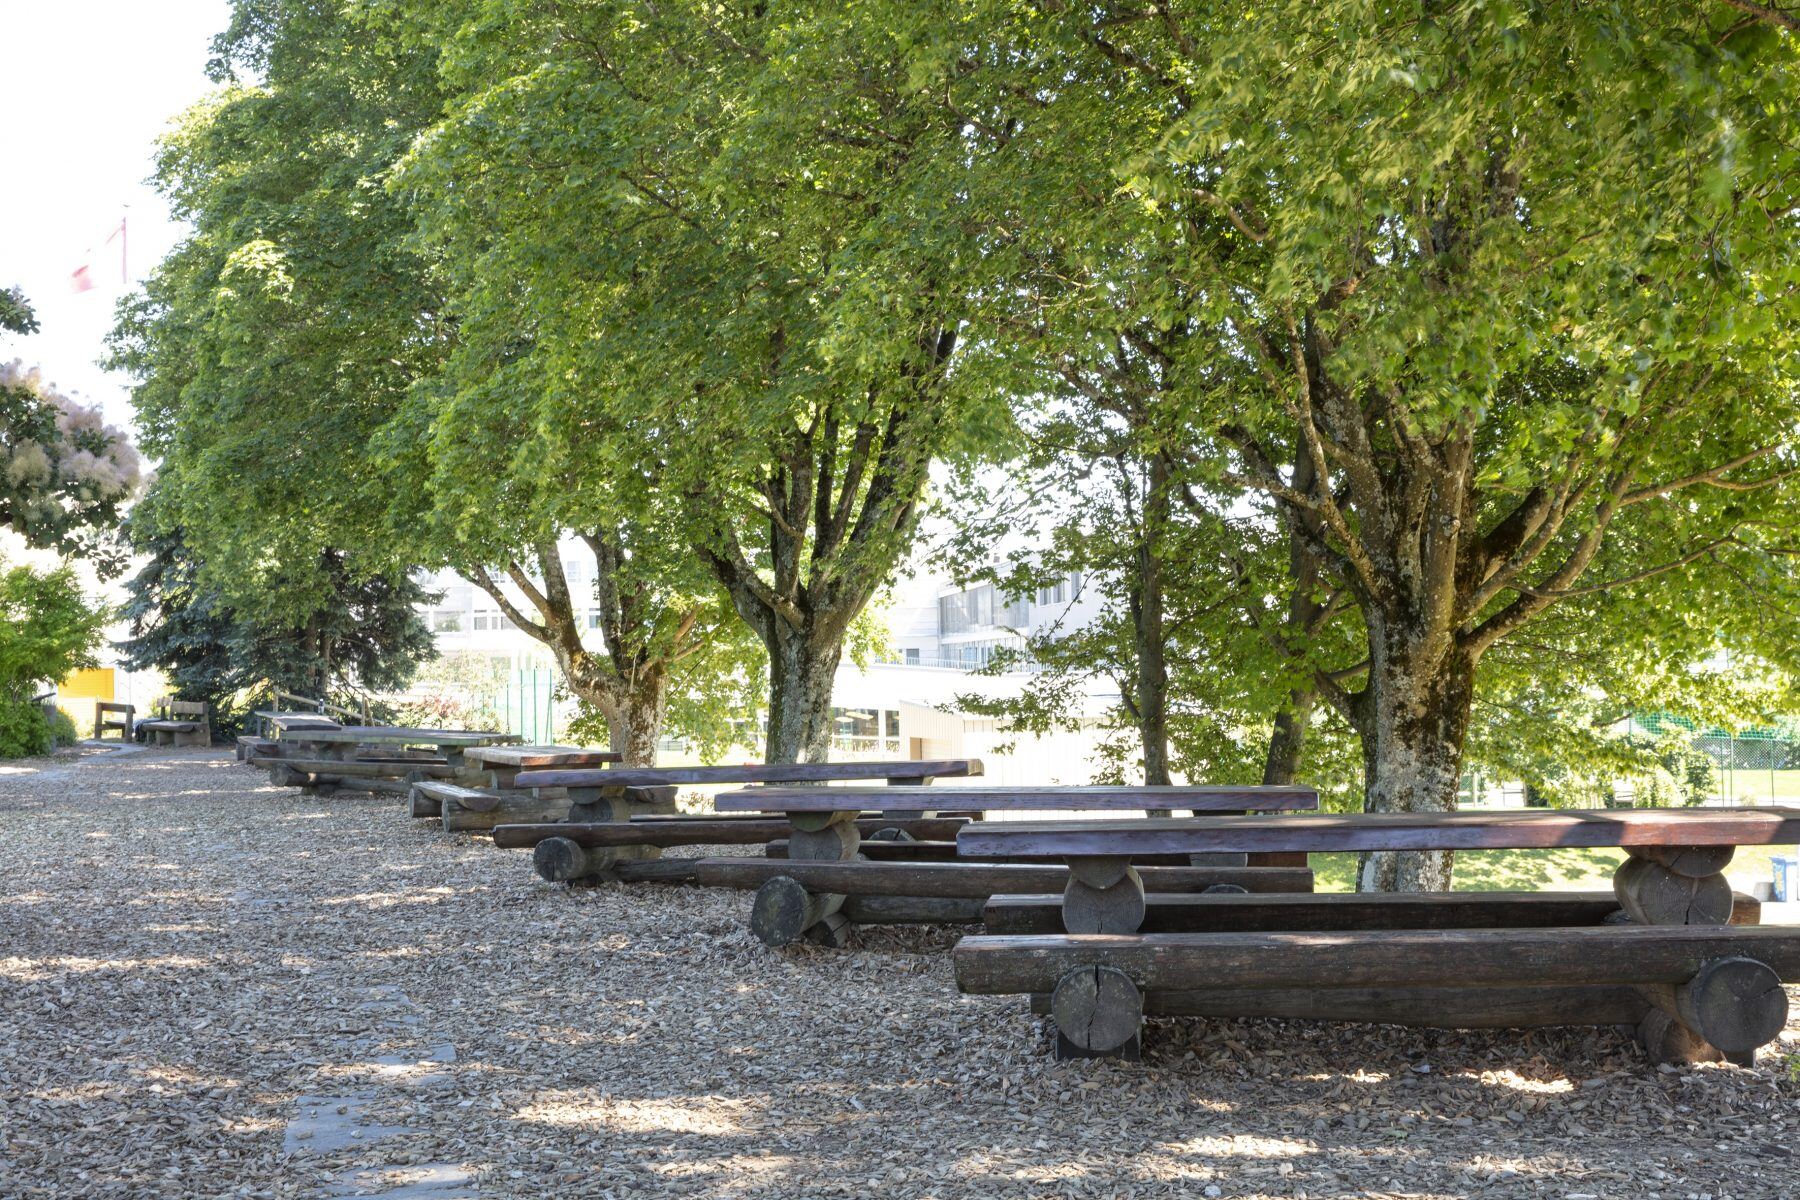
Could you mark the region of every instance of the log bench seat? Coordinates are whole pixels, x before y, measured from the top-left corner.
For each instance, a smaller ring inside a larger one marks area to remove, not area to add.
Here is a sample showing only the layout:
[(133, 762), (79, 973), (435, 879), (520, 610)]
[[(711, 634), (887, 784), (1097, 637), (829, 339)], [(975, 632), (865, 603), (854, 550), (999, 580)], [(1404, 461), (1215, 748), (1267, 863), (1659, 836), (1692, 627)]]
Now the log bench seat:
[(211, 734), (208, 703), (199, 701), (182, 701), (164, 698), (155, 702), (153, 709), (156, 716), (138, 723), (137, 728), (145, 733), (146, 741), (156, 745), (185, 746), (205, 746), (211, 743)]
[[(1758, 926), (1756, 902), (1733, 892), (1722, 874), (1737, 846), (1800, 842), (1800, 810), (1773, 808), (1566, 811), (1475, 811), (1441, 814), (1266, 815), (1133, 821), (999, 823), (967, 826), (957, 834), (959, 849), (1005, 859), (1061, 854), (1070, 869), (1063, 896), (999, 896), (989, 903), (990, 933), (963, 941), (954, 953), (959, 987), (970, 993), (1031, 993), (1056, 1019), (1059, 1055), (1135, 1057), (1145, 1012), (1327, 1014), (1455, 1025), (1605, 1023), (1635, 1010), (1640, 1041), (1658, 1061), (1744, 1061), (1783, 1028), (1788, 1006), (1781, 982), (1800, 980), (1800, 929)], [(1311, 897), (1150, 897), (1136, 854), (1211, 851), (1338, 851), (1549, 848), (1561, 845), (1626, 849), (1610, 895), (1468, 893)], [(1342, 1006), (1339, 989), (1358, 989)]]
[(254, 766), (266, 766), (268, 760), (276, 754), (278, 743), (272, 739), (249, 735), (240, 735), (236, 738), (235, 747), (237, 761), (249, 763)]
[(494, 826), (509, 822), (540, 820), (563, 813), (568, 807), (567, 798), (522, 791), (493, 791), (432, 779), (420, 779), (409, 784), (412, 809), (416, 814), (422, 806), (435, 805), (444, 832), (472, 832), (493, 830)]
[[(879, 870), (844, 878), (866, 882), (886, 868), (905, 879), (904, 868), (936, 861), (953, 872), (970, 868), (987, 856), (958, 852), (971, 829), (986, 825), (1009, 826), (1012, 822), (971, 822), (958, 829), (956, 843), (863, 841), (855, 821), (862, 811), (877, 804), (913, 815), (935, 804), (953, 803), (957, 809), (979, 812), (1190, 810), (1214, 813), (1282, 813), (1317, 809), (1317, 790), (1299, 786), (1059, 786), (1037, 787), (967, 785), (933, 788), (900, 785), (883, 788), (763, 786), (725, 793), (714, 799), (720, 812), (782, 813), (790, 827), (789, 834), (769, 844), (767, 855), (797, 863), (848, 863), (864, 859)], [(779, 947), (803, 939), (841, 945), (850, 924), (845, 917), (846, 899), (861, 895), (906, 896), (894, 887), (878, 892), (821, 892), (791, 872), (772, 874), (759, 886), (751, 911), (751, 927), (766, 944)], [(1138, 866), (1202, 865), (1246, 871), (1275, 870), (1294, 872), (1283, 879), (1310, 878), (1303, 855), (1192, 854), (1153, 851), (1134, 859)], [(1007, 854), (1010, 860), (1057, 865), (1061, 854)], [(903, 905), (887, 904), (889, 914), (902, 911)], [(921, 912), (943, 906), (919, 906)]]
[[(1379, 929), (1518, 928), (1597, 925), (1618, 920), (1623, 911), (1613, 892), (1484, 892), (1304, 894), (1158, 894), (1181, 890), (1160, 885), (1147, 868), (1139, 868), (1146, 886), (1145, 911), (1138, 930), (1144, 933), (1206, 932), (1351, 931)], [(1063, 894), (993, 894), (982, 917), (986, 932), (995, 935), (1035, 935), (1064, 933)], [(1758, 924), (1761, 904), (1748, 894), (1734, 893), (1730, 924)]]

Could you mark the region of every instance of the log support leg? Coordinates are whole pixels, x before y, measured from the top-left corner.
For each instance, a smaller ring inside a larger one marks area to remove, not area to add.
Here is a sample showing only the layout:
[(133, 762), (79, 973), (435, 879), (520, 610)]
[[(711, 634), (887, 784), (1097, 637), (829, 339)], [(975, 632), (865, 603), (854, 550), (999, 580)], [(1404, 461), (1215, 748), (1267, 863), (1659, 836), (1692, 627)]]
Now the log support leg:
[(1141, 1034), (1144, 1004), (1141, 991), (1123, 971), (1107, 966), (1086, 966), (1070, 971), (1059, 980), (1051, 996), (1050, 1009), (1057, 1031), (1056, 1058), (1060, 1060), (1083, 1058), (1117, 1058), (1136, 1062), (1141, 1056)]
[(1636, 925), (1723, 925), (1729, 922), (1733, 905), (1732, 891), (1724, 876), (1716, 871), (1697, 875), (1685, 874), (1651, 858), (1634, 854), (1616, 869), (1613, 881), (1615, 892), (1623, 909)]
[[(1749, 1066), (1758, 1048), (1778, 1038), (1787, 1021), (1788, 1001), (1777, 974), (1764, 963), (1745, 957), (1728, 957), (1706, 961), (1692, 979), (1683, 984), (1644, 986), (1638, 990), (1653, 1007), (1638, 1027), (1638, 1039), (1651, 1059), (1659, 1063), (1730, 1062)], [(1731, 921), (1733, 894), (1722, 872), (1734, 856), (1731, 846), (1667, 847), (1629, 847), (1630, 857), (1615, 871), (1614, 886), (1625, 919), (1637, 925), (1722, 925)]]
[(1066, 932), (1085, 934), (1129, 934), (1139, 931), (1145, 914), (1145, 893), (1141, 876), (1127, 858), (1073, 858), (1069, 860), (1070, 874), (1064, 891), (1063, 920)]
[[(778, 876), (767, 880), (758, 890), (752, 906), (751, 931), (765, 944), (776, 948), (803, 940), (840, 948), (848, 943), (850, 921), (841, 911), (846, 897), (838, 894), (810, 893), (792, 877)], [(857, 812), (789, 812), (788, 859), (798, 861), (853, 861), (856, 857), (862, 839), (856, 823)]]
[(1749, 1062), (1758, 1048), (1778, 1038), (1786, 1024), (1789, 1004), (1779, 977), (1767, 964), (1745, 957), (1729, 957), (1707, 961), (1691, 980), (1683, 984), (1649, 986), (1639, 989), (1655, 1008), (1640, 1027), (1640, 1039), (1654, 1060), (1676, 1062), (1718, 1061)]
[[(549, 838), (534, 847), (533, 864), (540, 876), (549, 881), (576, 885), (603, 882), (617, 878), (616, 868), (624, 864), (659, 859), (662, 848), (652, 846), (584, 847), (568, 838)], [(628, 790), (621, 788), (569, 788), (567, 820), (580, 823), (628, 821), (637, 816), (664, 815), (676, 812), (675, 786)], [(541, 789), (533, 794), (546, 795)]]

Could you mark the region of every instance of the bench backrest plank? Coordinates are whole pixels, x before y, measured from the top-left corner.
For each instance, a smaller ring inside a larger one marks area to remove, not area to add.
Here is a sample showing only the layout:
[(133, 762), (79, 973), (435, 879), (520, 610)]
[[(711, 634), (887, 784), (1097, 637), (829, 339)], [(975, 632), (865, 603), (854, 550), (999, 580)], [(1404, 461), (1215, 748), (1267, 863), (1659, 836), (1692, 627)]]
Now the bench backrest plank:
[[(945, 777), (978, 776), (984, 773), (980, 759), (912, 760), (908, 761), (737, 765), (654, 768), (618, 768), (603, 770), (556, 770), (523, 772), (517, 778), (517, 786), (524, 788), (646, 786), (662, 784), (735, 784), (828, 782), (836, 780), (900, 779), (917, 780)], [(898, 805), (884, 803), (874, 807), (892, 808)]]
[(1792, 844), (1800, 841), (1800, 808), (1764, 808), (1486, 811), (1299, 815), (1260, 815), (1124, 821), (976, 823), (958, 832), (958, 852), (993, 857), (1036, 855), (1113, 856), (1165, 853), (1234, 852), (1521, 849), (1567, 847), (1693, 846)]
[(868, 809), (942, 808), (952, 796), (956, 807), (967, 811), (1098, 810), (1136, 810), (1159, 808), (1227, 812), (1268, 811), (1312, 811), (1318, 808), (1318, 794), (1313, 788), (1293, 786), (960, 786), (950, 789), (903, 787), (875, 788), (851, 787), (813, 788), (762, 787), (720, 794), (714, 801), (718, 811), (788, 812), (793, 811), (828, 812)]

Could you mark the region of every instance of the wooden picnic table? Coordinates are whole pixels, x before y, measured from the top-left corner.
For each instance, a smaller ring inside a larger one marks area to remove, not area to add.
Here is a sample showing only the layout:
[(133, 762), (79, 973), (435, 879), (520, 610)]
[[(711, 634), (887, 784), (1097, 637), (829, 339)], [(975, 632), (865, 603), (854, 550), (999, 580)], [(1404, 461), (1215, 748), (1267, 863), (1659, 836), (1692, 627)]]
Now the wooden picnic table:
[[(527, 770), (516, 775), (516, 786), (528, 788), (566, 788), (571, 801), (566, 829), (552, 833), (553, 825), (499, 824), (493, 831), (501, 845), (532, 845), (534, 869), (547, 880), (570, 883), (614, 877), (623, 863), (656, 858), (664, 846), (742, 842), (744, 830), (724, 827), (717, 815), (677, 816), (674, 807), (675, 792), (680, 785), (822, 783), (834, 780), (887, 780), (891, 784), (923, 785), (938, 777), (981, 776), (983, 764), (975, 759), (935, 759), (786, 764), (636, 768)], [(901, 788), (876, 788), (871, 803), (891, 827), (876, 831), (912, 835), (907, 824), (920, 822), (925, 813), (899, 809), (891, 799)], [(668, 818), (653, 842), (632, 824), (644, 817)], [(850, 827), (831, 836), (861, 840), (855, 813), (843, 817)], [(812, 823), (817, 831), (841, 818), (827, 815)], [(932, 788), (926, 793), (934, 803), (943, 795)]]
[[(1637, 1005), (1643, 1044), (1658, 1060), (1724, 1058), (1740, 1061), (1777, 1035), (1787, 1019), (1782, 981), (1800, 979), (1800, 930), (1758, 930), (1756, 901), (1734, 894), (1723, 874), (1737, 846), (1800, 842), (1800, 808), (1702, 808), (1322, 815), (976, 824), (958, 831), (958, 851), (997, 860), (1061, 856), (1070, 870), (1060, 907), (1064, 933), (968, 937), (954, 951), (959, 987), (974, 993), (1028, 992), (1043, 996), (1059, 1027), (1059, 1051), (1071, 1057), (1135, 1052), (1147, 991), (1160, 993), (1151, 1011), (1332, 1013), (1338, 988), (1361, 988), (1346, 1010), (1367, 1018), (1481, 1024), (1483, 1013), (1519, 1025), (1581, 1023)], [(1555, 899), (1460, 892), (1398, 900), (1339, 895), (1248, 903), (1239, 896), (1201, 897), (1150, 906), (1133, 856), (1206, 851), (1341, 852), (1551, 848), (1617, 846), (1628, 853), (1614, 877), (1613, 906), (1596, 896)], [(996, 898), (989, 908), (1016, 908), (1019, 927), (1043, 928), (1047, 898)], [(1148, 927), (1206, 920), (1208, 909), (1226, 915), (1201, 932), (1146, 933)]]
[(494, 744), (474, 746), (465, 750), (465, 758), (491, 768), (506, 768), (518, 772), (566, 768), (592, 768), (621, 762), (624, 756), (616, 751), (591, 747), (575, 747), (550, 744), (534, 745), (515, 745)]
[(317, 757), (354, 761), (363, 747), (431, 747), (449, 767), (462, 767), (467, 749), (523, 742), (521, 736), (502, 732), (386, 726), (339, 726), (331, 728), (303, 725), (282, 731), (282, 740), (311, 746)]
[(323, 714), (313, 713), (269, 710), (256, 710), (251, 715), (280, 731), (292, 728), (342, 728), (341, 724), (334, 719)]
[(934, 789), (905, 786), (878, 788), (840, 787), (821, 788), (759, 787), (719, 794), (714, 801), (717, 811), (830, 813), (870, 807), (944, 807), (941, 801), (950, 800), (960, 809), (993, 811), (1163, 809), (1234, 812), (1309, 811), (1318, 809), (1317, 790), (1300, 786), (1127, 785), (1059, 786), (1015, 786), (959, 785)]
[[(1317, 790), (1302, 786), (1013, 786), (961, 785), (949, 787), (757, 787), (720, 794), (713, 803), (720, 812), (784, 813), (792, 829), (782, 848), (789, 859), (801, 862), (847, 862), (862, 854), (873, 858), (873, 848), (861, 842), (853, 822), (860, 813), (875, 805), (917, 816), (933, 806), (971, 812), (1092, 811), (1175, 809), (1238, 813), (1309, 810), (1318, 808)], [(751, 923), (759, 938), (774, 946), (811, 936), (811, 930), (840, 910), (848, 893), (822, 893), (808, 887), (795, 872), (771, 876), (759, 886)], [(1160, 863), (1184, 863), (1224, 869), (1305, 869), (1304, 858), (1229, 854), (1156, 859)], [(958, 847), (971, 828), (1010, 826), (1012, 822), (976, 821), (958, 830)], [(929, 855), (930, 847), (896, 847), (894, 855), (915, 858)], [(905, 863), (891, 862), (882, 866), (905, 867)]]

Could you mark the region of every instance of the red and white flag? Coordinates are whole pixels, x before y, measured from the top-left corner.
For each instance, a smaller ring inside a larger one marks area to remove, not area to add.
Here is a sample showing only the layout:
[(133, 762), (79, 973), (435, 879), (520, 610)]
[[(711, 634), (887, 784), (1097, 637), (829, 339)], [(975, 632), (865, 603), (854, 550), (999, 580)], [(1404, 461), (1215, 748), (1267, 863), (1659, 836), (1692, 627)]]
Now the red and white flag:
[(80, 293), (93, 289), (98, 283), (110, 280), (115, 246), (117, 255), (118, 283), (122, 288), (127, 282), (127, 238), (126, 219), (122, 216), (120, 221), (99, 245), (90, 247), (84, 255), (81, 265), (70, 275), (71, 292)]

